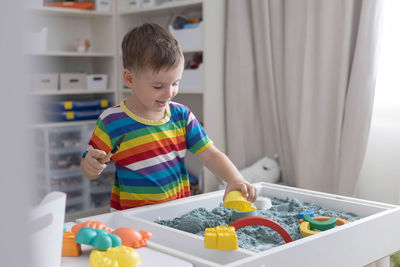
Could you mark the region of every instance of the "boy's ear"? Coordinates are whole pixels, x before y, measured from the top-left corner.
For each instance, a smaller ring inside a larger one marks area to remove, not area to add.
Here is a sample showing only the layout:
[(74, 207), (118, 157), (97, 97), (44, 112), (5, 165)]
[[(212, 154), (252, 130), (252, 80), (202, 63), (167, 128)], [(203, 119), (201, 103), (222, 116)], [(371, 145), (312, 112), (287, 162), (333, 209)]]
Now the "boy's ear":
[(126, 69), (124, 69), (123, 72), (123, 78), (125, 85), (129, 88), (133, 88), (134, 80), (133, 74), (130, 70)]

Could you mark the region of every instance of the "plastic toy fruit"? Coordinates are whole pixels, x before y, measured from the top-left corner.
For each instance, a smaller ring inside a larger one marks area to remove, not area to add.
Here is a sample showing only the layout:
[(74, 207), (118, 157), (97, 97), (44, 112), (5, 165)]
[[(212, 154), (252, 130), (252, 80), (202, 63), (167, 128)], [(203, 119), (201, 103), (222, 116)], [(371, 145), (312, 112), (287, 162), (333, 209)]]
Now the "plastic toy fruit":
[(147, 240), (151, 238), (152, 238), (152, 233), (145, 231), (140, 231), (140, 232), (132, 228), (128, 227), (121, 227), (123, 228), (119, 228), (113, 232), (112, 233), (120, 237), (122, 242), (122, 245), (134, 248), (136, 249), (147, 245)]

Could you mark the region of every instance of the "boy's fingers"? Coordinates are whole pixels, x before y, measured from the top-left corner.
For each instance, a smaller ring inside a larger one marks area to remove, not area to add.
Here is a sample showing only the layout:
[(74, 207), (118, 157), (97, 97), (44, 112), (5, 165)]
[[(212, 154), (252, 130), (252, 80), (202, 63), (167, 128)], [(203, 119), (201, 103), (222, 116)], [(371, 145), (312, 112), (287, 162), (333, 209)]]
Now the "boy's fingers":
[(106, 156), (106, 152), (101, 150), (95, 149), (91, 150), (87, 153), (91, 153), (91, 156), (97, 159), (102, 159)]
[(96, 173), (100, 172), (105, 169), (107, 165), (103, 164), (100, 163), (97, 159), (93, 157), (94, 158), (89, 158), (88, 160), (88, 164), (87, 164), (91, 169), (92, 170), (98, 172)]
[(243, 197), (247, 197), (247, 194), (248, 192), (246, 184), (242, 183), (243, 184), (239, 184), (240, 190)]
[(86, 169), (88, 172), (89, 173), (93, 175), (97, 175), (99, 172), (99, 170), (98, 170), (92, 166), (90, 165), (88, 165)]
[(249, 200), (250, 202), (254, 202), (256, 200), (257, 196), (257, 190), (255, 186), (254, 185), (250, 185), (248, 186), (249, 196)]

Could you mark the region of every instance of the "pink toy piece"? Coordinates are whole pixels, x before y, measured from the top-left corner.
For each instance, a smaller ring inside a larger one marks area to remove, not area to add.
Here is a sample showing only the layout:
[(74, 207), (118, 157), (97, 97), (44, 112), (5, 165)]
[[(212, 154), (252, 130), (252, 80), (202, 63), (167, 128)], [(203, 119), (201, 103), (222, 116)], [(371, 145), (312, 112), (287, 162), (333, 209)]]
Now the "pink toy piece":
[(246, 226), (253, 225), (262, 225), (270, 228), (274, 230), (279, 234), (280, 234), (286, 243), (292, 242), (293, 241), (289, 234), (288, 233), (281, 225), (270, 219), (258, 216), (248, 216), (250, 217), (245, 217), (237, 220), (233, 222), (229, 225), (235, 227), (235, 231), (236, 231)]
[(121, 238), (122, 244), (122, 245), (131, 247), (137, 249), (139, 248), (147, 245), (147, 240), (151, 238), (152, 238), (152, 233), (143, 230), (141, 231), (140, 232), (132, 228), (128, 227), (121, 227), (123, 228), (119, 228), (112, 232), (112, 233), (117, 235)]

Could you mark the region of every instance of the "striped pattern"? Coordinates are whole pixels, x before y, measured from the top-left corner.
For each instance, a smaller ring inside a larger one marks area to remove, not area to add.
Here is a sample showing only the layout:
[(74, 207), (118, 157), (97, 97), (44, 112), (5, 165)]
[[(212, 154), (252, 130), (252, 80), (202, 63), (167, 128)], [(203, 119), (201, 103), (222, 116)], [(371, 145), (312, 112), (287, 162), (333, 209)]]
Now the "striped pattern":
[(189, 196), (190, 189), (188, 172), (184, 161), (186, 150), (197, 154), (208, 148), (212, 143), (202, 127), (191, 111), (185, 106), (171, 101), (166, 110), (166, 116), (161, 121), (149, 121), (134, 115), (123, 102), (119, 105), (105, 110), (98, 119), (92, 136), (89, 142), (88, 150), (95, 148), (103, 150), (107, 152), (111, 151), (113, 145), (123, 134), (127, 134), (118, 151), (112, 158), (116, 166), (115, 180), (111, 195), (110, 203), (111, 207), (119, 210), (164, 202)]

